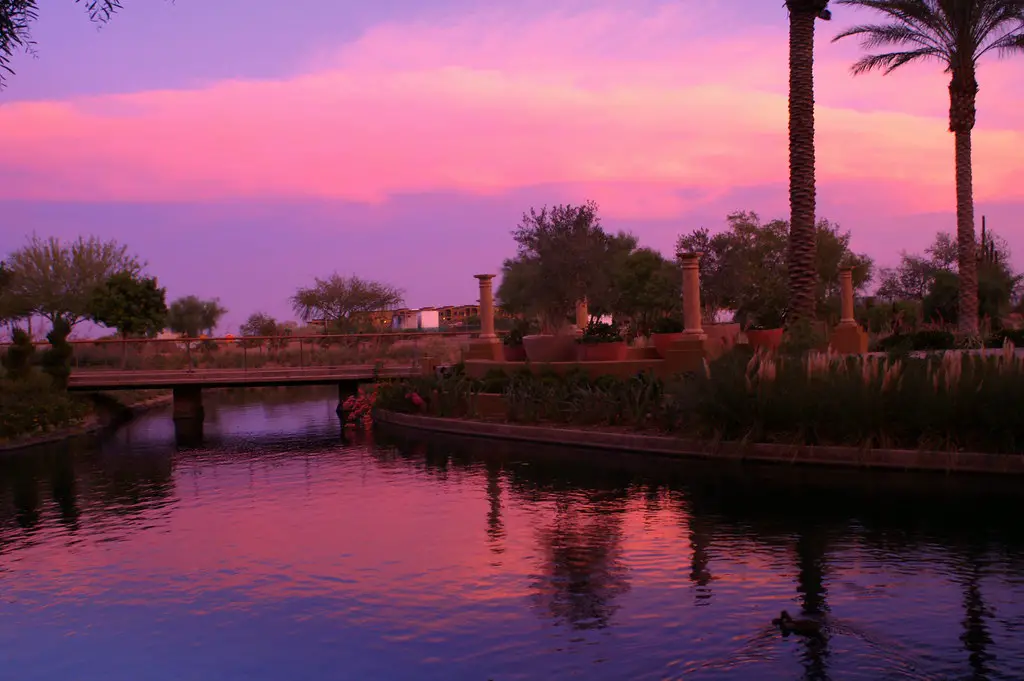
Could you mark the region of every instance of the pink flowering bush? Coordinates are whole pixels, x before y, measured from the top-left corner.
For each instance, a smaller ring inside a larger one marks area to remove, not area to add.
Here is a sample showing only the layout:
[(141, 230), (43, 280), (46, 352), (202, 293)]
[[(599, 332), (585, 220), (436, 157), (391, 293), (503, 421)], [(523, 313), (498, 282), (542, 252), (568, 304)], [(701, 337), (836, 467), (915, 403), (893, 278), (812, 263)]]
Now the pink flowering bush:
[(378, 395), (377, 386), (372, 387), (368, 390), (361, 386), (356, 395), (350, 396), (343, 403), (343, 409), (347, 415), (345, 426), (351, 428), (361, 427), (367, 430), (371, 429), (373, 424), (372, 417), (372, 412), (377, 400)]

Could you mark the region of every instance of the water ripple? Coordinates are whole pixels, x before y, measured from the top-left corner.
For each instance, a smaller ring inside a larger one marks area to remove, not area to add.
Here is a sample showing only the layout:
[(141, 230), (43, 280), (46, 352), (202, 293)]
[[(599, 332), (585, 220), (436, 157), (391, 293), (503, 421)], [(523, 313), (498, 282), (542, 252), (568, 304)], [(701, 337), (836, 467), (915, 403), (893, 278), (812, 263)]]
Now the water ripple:
[[(164, 413), (141, 419), (96, 450), (74, 451), (58, 447), (0, 461), (0, 662), (23, 679), (376, 679), (505, 681), (515, 679), (871, 679), (1024, 678), (1024, 532), (1014, 521), (1019, 493), (936, 478), (803, 474), (793, 481), (777, 470), (629, 460), (588, 452), (441, 438), (344, 441), (334, 411), (334, 393), (229, 393), (209, 400), (204, 445), (178, 448)], [(825, 624), (823, 643), (782, 636), (769, 623), (781, 610), (814, 612)]]

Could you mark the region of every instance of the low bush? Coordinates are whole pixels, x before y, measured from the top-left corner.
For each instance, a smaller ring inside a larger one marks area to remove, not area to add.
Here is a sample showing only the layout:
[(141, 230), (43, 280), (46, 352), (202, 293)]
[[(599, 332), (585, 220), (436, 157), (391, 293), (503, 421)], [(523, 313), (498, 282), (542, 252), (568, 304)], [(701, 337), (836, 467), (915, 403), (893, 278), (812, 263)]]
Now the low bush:
[[(662, 381), (646, 373), (623, 380), (611, 378), (590, 379), (581, 372), (564, 374), (519, 372), (509, 376), (492, 375), (482, 381), (469, 379), (461, 370), (445, 377), (398, 382), (382, 387), (378, 408), (443, 416), (471, 416), (472, 394), (499, 391), (506, 397), (509, 421), (629, 427), (668, 433), (683, 437), (803, 444), (1024, 453), (1024, 420), (1019, 419), (1019, 400), (1024, 391), (1024, 362), (1009, 344), (1001, 354), (985, 356), (951, 352), (920, 358), (847, 357), (813, 352), (802, 357), (731, 353), (714, 363), (707, 372)], [(419, 405), (409, 397), (413, 393), (424, 398)]]
[(939, 329), (924, 329), (911, 333), (897, 333), (878, 339), (872, 349), (876, 351), (898, 354), (920, 351), (940, 351), (956, 349), (956, 340), (953, 333)]
[(74, 424), (90, 412), (90, 406), (86, 401), (74, 398), (65, 392), (54, 389), (49, 377), (34, 373), (20, 380), (0, 380), (0, 439), (9, 439), (29, 436)]

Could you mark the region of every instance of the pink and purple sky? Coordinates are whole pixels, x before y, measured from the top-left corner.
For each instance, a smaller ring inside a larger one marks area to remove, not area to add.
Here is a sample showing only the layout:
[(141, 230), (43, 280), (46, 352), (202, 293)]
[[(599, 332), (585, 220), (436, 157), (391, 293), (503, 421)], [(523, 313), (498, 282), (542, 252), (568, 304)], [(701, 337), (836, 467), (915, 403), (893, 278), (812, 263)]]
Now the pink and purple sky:
[[(17, 74), (0, 94), (1, 254), (17, 248), (31, 232), (68, 238), (86, 232), (127, 242), (174, 296), (218, 297), (229, 310), (220, 330), (232, 331), (254, 310), (290, 318), (287, 297), (299, 286), (335, 271), (399, 284), (411, 306), (469, 303), (476, 299), (475, 272), (495, 271), (514, 248), (509, 232), (529, 206), (596, 199), (607, 228), (632, 230), (644, 243), (670, 254), (677, 234), (699, 227), (722, 228), (727, 212), (753, 209), (766, 218), (788, 217), (786, 128), (787, 20), (781, 0), (552, 0), (483, 1), (226, 0), (130, 1), (113, 22), (99, 30), (71, 0), (45, 3), (35, 31), (39, 54), (16, 59)], [(818, 22), (817, 73), (818, 213), (853, 231), (853, 246), (889, 266), (903, 249), (921, 251), (937, 230), (955, 230), (952, 137), (947, 131), (947, 79), (936, 64), (910, 67), (889, 77), (849, 75), (858, 45), (829, 43), (841, 27), (870, 16), (838, 7), (832, 23)], [(1017, 223), (1024, 203), (1024, 60), (983, 62), (974, 160), (976, 212), (1011, 243), (1018, 266), (1024, 265), (1024, 229)]]

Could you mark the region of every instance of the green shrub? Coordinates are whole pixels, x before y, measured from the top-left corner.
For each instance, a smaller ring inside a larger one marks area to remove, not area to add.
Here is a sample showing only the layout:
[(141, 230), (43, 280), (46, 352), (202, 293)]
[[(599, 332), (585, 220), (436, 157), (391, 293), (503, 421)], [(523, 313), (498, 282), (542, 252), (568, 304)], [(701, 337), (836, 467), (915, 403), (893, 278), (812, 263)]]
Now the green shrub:
[(0, 380), (0, 440), (31, 435), (70, 425), (86, 415), (90, 408), (86, 402), (69, 396), (66, 392), (54, 390), (48, 377), (36, 374), (19, 380)]
[(62, 390), (66, 390), (71, 370), (71, 361), (73, 353), (73, 348), (67, 339), (71, 332), (70, 326), (62, 319), (58, 319), (47, 336), (50, 346), (42, 355), (42, 369), (51, 379), (55, 388)]
[[(956, 352), (917, 358), (842, 357), (813, 352), (801, 357), (730, 353), (711, 365), (709, 371), (662, 381), (646, 373), (623, 380), (608, 377), (591, 379), (581, 372), (533, 374), (526, 370), (502, 378), (510, 422), (551, 423), (579, 426), (625, 426), (695, 438), (800, 444), (1024, 453), (1024, 420), (1019, 419), (1019, 400), (1024, 391), (1024, 361), (1010, 352), (985, 357)], [(444, 378), (396, 382), (382, 388), (379, 408), (447, 416), (469, 416), (470, 396), (483, 390), (497, 392), (487, 381), (473, 381), (462, 374)], [(424, 397), (425, 404), (417, 407), (408, 396), (414, 393)]]
[(587, 326), (583, 334), (578, 340), (579, 343), (586, 344), (621, 343), (624, 339), (614, 325), (598, 321), (592, 321)]
[(914, 351), (930, 351), (951, 350), (956, 348), (956, 340), (953, 333), (938, 329), (924, 329), (910, 334), (896, 333), (882, 338), (875, 342), (873, 350), (877, 351), (898, 354), (908, 353)]
[(985, 347), (990, 348), (1001, 348), (1008, 341), (1018, 348), (1024, 348), (1024, 329), (1003, 329), (994, 333), (985, 340)]
[(670, 316), (661, 317), (654, 321), (651, 332), (655, 334), (665, 334), (682, 333), (684, 330), (684, 325), (681, 319)]
[(8, 346), (7, 350), (3, 358), (2, 363), (8, 377), (15, 381), (28, 379), (32, 370), (32, 358), (35, 352), (35, 348), (29, 335), (23, 329), (14, 329), (12, 336), (12, 344)]

